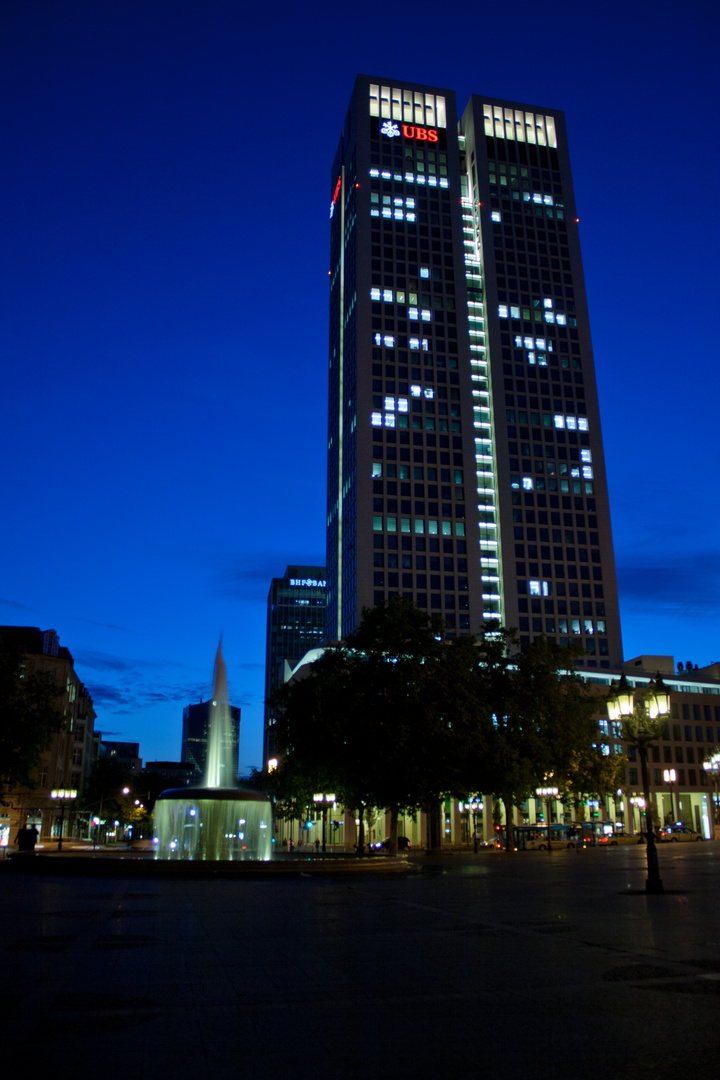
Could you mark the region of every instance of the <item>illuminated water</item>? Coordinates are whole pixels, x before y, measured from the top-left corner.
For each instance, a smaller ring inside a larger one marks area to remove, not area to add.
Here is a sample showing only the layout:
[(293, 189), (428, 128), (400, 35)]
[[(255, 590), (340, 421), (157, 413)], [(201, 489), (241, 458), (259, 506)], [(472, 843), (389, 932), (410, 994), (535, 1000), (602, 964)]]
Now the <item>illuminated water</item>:
[(213, 691), (210, 705), (206, 773), (203, 787), (214, 789), (230, 785), (236, 777), (237, 761), (233, 761), (234, 749), (232, 724), (226, 669), (220, 642), (216, 656), (213, 675)]
[(223, 788), (177, 788), (162, 792), (155, 805), (154, 818), (154, 834), (156, 841), (156, 859), (209, 860), (268, 860), (271, 856), (271, 804), (263, 793), (247, 790)]
[(194, 860), (268, 860), (271, 856), (271, 804), (265, 795), (257, 791), (226, 786), (235, 775), (236, 766), (226, 669), (220, 644), (215, 661), (208, 738), (207, 770), (203, 787), (168, 789), (159, 796), (154, 809), (154, 838), (156, 858)]

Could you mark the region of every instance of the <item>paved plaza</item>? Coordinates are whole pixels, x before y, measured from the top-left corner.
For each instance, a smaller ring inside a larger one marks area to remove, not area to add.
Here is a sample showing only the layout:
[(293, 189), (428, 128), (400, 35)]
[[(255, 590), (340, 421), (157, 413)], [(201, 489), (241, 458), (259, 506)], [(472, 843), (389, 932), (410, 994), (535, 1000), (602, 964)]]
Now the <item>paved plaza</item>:
[(27, 1071), (64, 1080), (174, 1080), (187, 1078), (271, 1080), (399, 1080), (604, 1078), (716, 1078), (720, 1071), (720, 842), (662, 846), (659, 851), (665, 896), (644, 896), (645, 852), (641, 846), (567, 851), (412, 858), (411, 873), (316, 876), (311, 863), (298, 862), (296, 875), (278, 878), (176, 879), (28, 874), (1, 863), (3, 1057), (26, 1062)]

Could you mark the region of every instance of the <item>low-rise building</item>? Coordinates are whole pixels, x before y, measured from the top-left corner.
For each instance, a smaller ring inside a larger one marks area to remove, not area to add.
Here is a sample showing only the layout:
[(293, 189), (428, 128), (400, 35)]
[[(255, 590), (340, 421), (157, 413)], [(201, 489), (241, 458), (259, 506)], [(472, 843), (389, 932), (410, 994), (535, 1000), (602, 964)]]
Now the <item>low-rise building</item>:
[(143, 773), (146, 776), (163, 780), (167, 788), (190, 786), (198, 784), (202, 781), (202, 775), (191, 762), (181, 761), (152, 761), (146, 763)]
[(139, 775), (142, 770), (142, 762), (139, 743), (135, 742), (129, 742), (109, 741), (102, 738), (100, 746), (100, 757), (111, 761), (129, 773)]
[[(649, 746), (648, 761), (652, 818), (657, 827), (680, 821), (705, 839), (720, 838), (720, 768), (711, 767), (713, 757), (720, 766), (720, 661), (700, 668), (690, 662), (675, 664), (672, 656), (645, 655), (631, 659), (612, 671), (581, 670), (577, 673), (603, 696), (611, 697), (623, 675), (632, 689), (641, 689), (660, 675), (670, 696), (670, 713), (661, 736)], [(580, 802), (581, 820), (628, 834), (640, 833), (645, 827), (642, 819), (643, 783), (637, 751), (623, 735), (622, 722), (610, 720), (605, 706), (597, 712), (598, 742), (608, 756), (626, 756), (622, 782), (616, 791), (599, 799), (591, 796)], [(448, 848), (470, 848), (476, 835), (480, 841), (489, 840), (506, 825), (503, 805), (489, 793), (477, 793), (471, 800), (446, 799), (441, 808), (442, 845)], [(355, 810), (337, 802), (329, 807), (319, 803), (307, 807), (300, 820), (278, 821), (277, 843), (313, 843), (320, 835), (325, 814), (327, 848), (352, 851), (359, 835)], [(529, 798), (515, 809), (515, 825), (545, 824), (548, 808), (553, 823), (572, 823), (577, 810), (560, 795), (555, 799)], [(400, 816), (399, 835), (407, 836), (414, 848), (428, 846), (428, 820), (424, 813)], [(389, 834), (389, 817), (378, 807), (368, 815), (366, 842), (382, 842)], [(305, 668), (322, 654), (322, 648), (310, 651), (288, 677), (302, 677)]]

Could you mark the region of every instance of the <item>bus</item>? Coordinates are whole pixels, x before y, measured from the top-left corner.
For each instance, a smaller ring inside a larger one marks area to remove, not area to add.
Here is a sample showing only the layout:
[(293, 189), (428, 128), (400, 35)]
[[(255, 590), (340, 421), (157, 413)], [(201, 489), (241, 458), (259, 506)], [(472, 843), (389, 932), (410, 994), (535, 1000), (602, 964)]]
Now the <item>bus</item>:
[[(580, 823), (553, 823), (550, 827), (550, 841), (553, 848), (575, 849), (579, 847), (594, 845), (596, 841), (594, 826), (589, 821)], [(516, 825), (513, 831), (516, 850), (548, 850), (548, 829), (546, 825), (540, 824), (532, 825)]]

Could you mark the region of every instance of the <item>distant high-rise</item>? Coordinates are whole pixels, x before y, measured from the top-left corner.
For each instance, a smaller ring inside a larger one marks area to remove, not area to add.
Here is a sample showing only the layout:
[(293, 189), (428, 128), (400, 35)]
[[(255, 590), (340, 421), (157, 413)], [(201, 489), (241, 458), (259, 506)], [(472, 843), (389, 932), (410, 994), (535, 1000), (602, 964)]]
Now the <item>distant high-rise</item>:
[(557, 110), (473, 96), (458, 122), (453, 91), (387, 79), (358, 76), (330, 177), (331, 243), (327, 545), (327, 638), (340, 639), (357, 625), (362, 609), (399, 594), (444, 617), (449, 634), (477, 632), (486, 620), (518, 628), (523, 645), (542, 634), (563, 643), (582, 643), (589, 667), (618, 665), (622, 658), (615, 569), (592, 348), (564, 115)]
[(288, 566), (283, 578), (273, 578), (268, 596), (267, 621), (264, 741), (264, 764), (275, 754), (273, 731), (275, 714), (269, 700), (274, 691), (284, 683), (286, 675), (309, 650), (320, 645), (325, 635), (326, 575), (324, 567), (310, 566)]
[[(190, 704), (183, 709), (183, 723), (181, 757), (182, 762), (190, 764), (195, 768), (197, 781), (202, 782), (206, 779), (208, 762), (208, 740), (213, 702), (210, 700), (196, 704)], [(231, 725), (227, 737), (231, 741), (226, 754), (233, 761), (233, 775), (223, 779), (223, 786), (233, 787), (238, 778), (239, 736), (241, 712), (240, 708), (230, 706)]]

